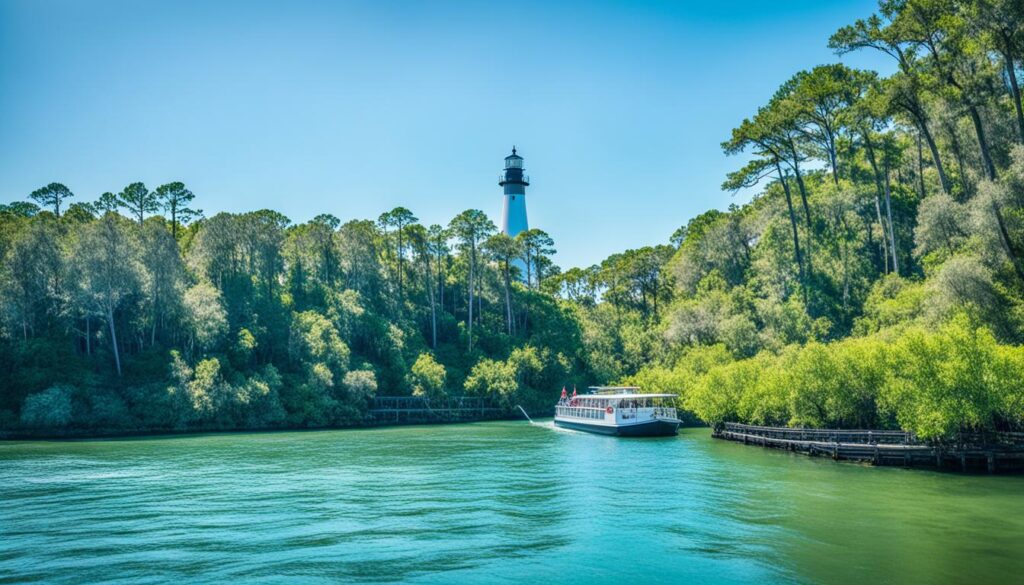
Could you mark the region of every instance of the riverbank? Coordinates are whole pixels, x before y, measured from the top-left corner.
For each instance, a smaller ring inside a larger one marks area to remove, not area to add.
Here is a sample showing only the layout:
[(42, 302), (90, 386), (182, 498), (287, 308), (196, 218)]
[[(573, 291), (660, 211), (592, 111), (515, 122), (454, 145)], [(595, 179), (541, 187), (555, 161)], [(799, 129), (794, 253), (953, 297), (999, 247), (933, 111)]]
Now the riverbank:
[(714, 438), (817, 456), (824, 456), (834, 459), (869, 463), (876, 466), (924, 467), (963, 472), (1024, 473), (1024, 433), (990, 433), (983, 435), (963, 435), (953, 444), (926, 443), (918, 441), (912, 433), (901, 431), (873, 430), (811, 429), (755, 426), (736, 423), (725, 423), (711, 432)]
[(389, 422), (370, 422), (360, 424), (314, 427), (235, 428), (198, 428), (176, 429), (122, 430), (111, 429), (105, 430), (82, 430), (70, 429), (62, 433), (44, 432), (37, 433), (14, 430), (0, 430), (0, 444), (5, 442), (46, 441), (81, 441), (136, 438), (141, 439), (154, 438), (191, 437), (242, 434), (257, 434), (310, 433), (355, 430), (366, 430), (389, 427), (434, 426), (520, 420), (521, 418), (510, 415), (500, 417), (473, 419), (459, 421)]
[(143, 429), (103, 428), (16, 429), (0, 429), (0, 440), (71, 440), (131, 437), (164, 436), (221, 433), (249, 433), (353, 429), (386, 426), (421, 425), (463, 423), (503, 420), (513, 420), (519, 418), (518, 411), (500, 408), (483, 398), (471, 396), (456, 396), (431, 399), (409, 396), (379, 396), (374, 398), (362, 422), (343, 425), (319, 426), (232, 427), (200, 426), (180, 428), (170, 427), (154, 427)]

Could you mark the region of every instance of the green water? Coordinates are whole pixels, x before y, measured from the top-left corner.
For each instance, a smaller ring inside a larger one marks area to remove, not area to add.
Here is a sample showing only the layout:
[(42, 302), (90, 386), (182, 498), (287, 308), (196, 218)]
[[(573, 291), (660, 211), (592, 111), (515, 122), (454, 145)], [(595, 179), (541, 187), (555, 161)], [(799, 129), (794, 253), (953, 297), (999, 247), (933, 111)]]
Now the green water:
[(707, 429), (686, 430), (676, 438), (627, 440), (556, 430), (549, 424), (502, 423), (299, 433), (241, 434), (81, 442), (0, 443), (0, 582), (122, 583), (269, 582), (363, 582), (766, 583), (1024, 583), (1024, 477), (966, 476), (845, 464), (712, 440)]

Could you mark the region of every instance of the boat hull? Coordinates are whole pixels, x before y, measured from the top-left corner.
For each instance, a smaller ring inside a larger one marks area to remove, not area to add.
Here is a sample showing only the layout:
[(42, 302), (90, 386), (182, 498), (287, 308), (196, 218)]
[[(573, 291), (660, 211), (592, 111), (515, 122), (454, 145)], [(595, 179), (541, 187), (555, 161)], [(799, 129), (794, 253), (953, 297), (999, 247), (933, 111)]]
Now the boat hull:
[(673, 436), (677, 434), (680, 422), (672, 420), (654, 420), (634, 424), (617, 426), (589, 424), (582, 422), (555, 418), (555, 426), (576, 430), (607, 435), (629, 437)]

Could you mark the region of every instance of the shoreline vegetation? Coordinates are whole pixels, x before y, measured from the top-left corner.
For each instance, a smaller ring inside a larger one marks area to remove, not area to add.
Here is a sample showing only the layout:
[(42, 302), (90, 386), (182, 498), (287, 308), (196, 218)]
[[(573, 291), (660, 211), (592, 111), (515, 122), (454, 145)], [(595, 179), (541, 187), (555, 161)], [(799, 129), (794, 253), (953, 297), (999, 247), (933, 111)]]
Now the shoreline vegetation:
[(431, 426), (451, 424), (468, 424), (501, 421), (513, 421), (524, 420), (510, 413), (499, 416), (482, 416), (477, 418), (461, 420), (425, 420), (394, 422), (368, 420), (343, 426), (255, 428), (251, 429), (210, 429), (206, 430), (199, 428), (183, 430), (159, 429), (128, 431), (117, 429), (77, 429), (71, 428), (51, 430), (27, 429), (16, 431), (0, 433), (0, 442), (61, 441), (71, 442), (97, 440), (137, 439), (206, 436), (225, 434), (264, 434), (377, 429), (387, 427), (416, 426)]
[(904, 429), (927, 441), (947, 443), (963, 432), (1024, 430), (1024, 112), (1017, 80), (1024, 57), (1024, 14), (1018, 3), (995, 0), (884, 0), (877, 13), (835, 31), (828, 45), (838, 54), (872, 50), (892, 57), (897, 71), (888, 77), (833, 62), (794, 74), (763, 106), (738, 123), (721, 147), (738, 161), (722, 188), (757, 192), (749, 203), (699, 214), (677, 230), (668, 242), (614, 254), (593, 267), (562, 269), (555, 264), (555, 242), (541, 229), (504, 237), (481, 210), (465, 210), (445, 225), (422, 225), (411, 210), (398, 206), (374, 219), (343, 221), (328, 213), (299, 224), (272, 210), (205, 215), (195, 206), (203, 200), (178, 181), (151, 190), (140, 181), (89, 200), (54, 182), (0, 208), (0, 427), (4, 433), (167, 429), (204, 432), (347, 426), (365, 420), (374, 396), (476, 396), (509, 410), (518, 404), (532, 413), (549, 412), (562, 387), (613, 383), (638, 385), (651, 392), (680, 392), (680, 407), (711, 425), (727, 422), (798, 427)]

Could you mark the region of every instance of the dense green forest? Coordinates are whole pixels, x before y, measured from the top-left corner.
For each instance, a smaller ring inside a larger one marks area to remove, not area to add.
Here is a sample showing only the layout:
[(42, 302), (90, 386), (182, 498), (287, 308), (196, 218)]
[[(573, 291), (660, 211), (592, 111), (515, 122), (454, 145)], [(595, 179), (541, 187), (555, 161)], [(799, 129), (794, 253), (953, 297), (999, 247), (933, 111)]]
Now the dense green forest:
[(150, 190), (141, 181), (87, 203), (56, 182), (0, 209), (0, 429), (17, 432), (105, 432), (334, 426), (362, 423), (372, 395), (484, 394), (503, 406), (549, 411), (562, 386), (631, 381), (651, 391), (679, 392), (681, 405), (709, 424), (730, 420), (766, 424), (909, 429), (926, 438), (951, 438), (960, 430), (1021, 428), (1024, 423), (1024, 117), (1017, 78), (1024, 55), (1024, 2), (998, 0), (882, 1), (879, 12), (836, 31), (829, 44), (837, 54), (875, 50), (891, 57), (896, 71), (888, 77), (834, 63), (795, 73), (753, 116), (738, 123), (722, 146), (738, 162), (722, 188), (757, 193), (749, 203), (694, 217), (662, 244), (616, 254), (593, 267), (562, 270), (554, 264), (555, 242), (540, 229), (508, 238), (479, 210), (462, 211), (446, 226), (420, 224), (412, 211), (398, 207), (373, 220), (342, 221), (328, 214), (299, 225), (271, 210), (203, 217), (191, 192), (179, 181)]
[(659, 323), (661, 353), (632, 378), (653, 388), (684, 388), (686, 406), (708, 423), (727, 421), (821, 427), (904, 428), (927, 438), (953, 438), (958, 431), (1019, 428), (1024, 420), (1024, 303), (1024, 115), (1017, 77), (1024, 57), (1024, 3), (1014, 0), (883, 0), (877, 13), (835, 31), (828, 44), (839, 55), (868, 50), (890, 57), (896, 72), (887, 77), (835, 63), (795, 73), (753, 116), (740, 122), (722, 146), (727, 155), (746, 155), (724, 182), (723, 189), (763, 188), (750, 204), (694, 218), (678, 235), (679, 249), (665, 268), (674, 278), (673, 303)]

